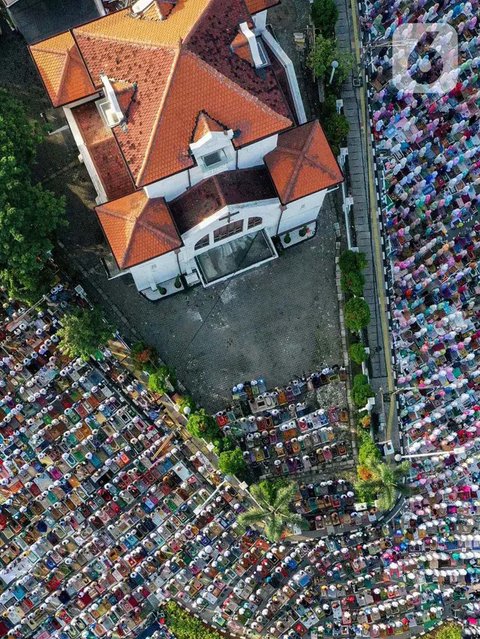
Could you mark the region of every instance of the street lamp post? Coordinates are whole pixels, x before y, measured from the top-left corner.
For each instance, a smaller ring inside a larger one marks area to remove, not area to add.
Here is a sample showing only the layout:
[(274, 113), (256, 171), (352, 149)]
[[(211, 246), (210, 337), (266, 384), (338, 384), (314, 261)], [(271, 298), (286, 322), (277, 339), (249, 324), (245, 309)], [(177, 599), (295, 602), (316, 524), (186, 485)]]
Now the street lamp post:
[(332, 69), (329, 82), (329, 85), (331, 85), (333, 81), (336, 69), (339, 67), (339, 63), (337, 60), (333, 60), (331, 64)]
[(439, 458), (453, 454), (460, 454), (465, 453), (466, 447), (462, 446), (453, 449), (449, 451), (438, 451), (434, 452), (404, 455), (397, 453), (394, 457), (395, 461), (398, 463), (404, 460), (426, 458), (430, 458), (432, 459)]

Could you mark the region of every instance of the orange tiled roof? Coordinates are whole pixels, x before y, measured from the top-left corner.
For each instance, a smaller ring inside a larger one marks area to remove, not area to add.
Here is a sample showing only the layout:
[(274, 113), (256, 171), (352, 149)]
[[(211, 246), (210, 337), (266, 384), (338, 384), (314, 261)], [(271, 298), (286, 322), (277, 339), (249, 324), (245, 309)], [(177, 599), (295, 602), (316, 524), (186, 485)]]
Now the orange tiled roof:
[(192, 137), (192, 142), (198, 142), (202, 138), (209, 132), (222, 132), (226, 131), (226, 127), (222, 126), (219, 122), (216, 121), (203, 111), (198, 114), (196, 123)]
[(34, 45), (30, 47), (31, 54), (39, 69), (43, 81), (54, 106), (58, 107), (94, 93), (95, 89), (71, 33), (66, 32)]
[(97, 215), (118, 265), (122, 270), (131, 267), (180, 247), (182, 243), (168, 208), (163, 198), (149, 199), (142, 190), (102, 205), (96, 208)]
[(120, 150), (111, 130), (104, 122), (100, 115), (95, 103), (91, 101), (72, 109), (72, 113), (78, 126), (85, 144), (97, 171), (107, 196), (110, 201), (134, 192), (134, 184)]
[(279, 4), (280, 0), (245, 0), (248, 10), (252, 14), (265, 10)]
[(232, 42), (231, 47), (233, 52), (241, 58), (246, 61), (254, 67), (254, 63), (249, 43), (247, 38), (244, 33), (240, 31), (236, 36)]
[[(129, 164), (138, 185), (144, 185), (188, 167), (194, 164), (188, 152), (188, 144), (197, 114), (208, 105), (206, 109), (211, 117), (218, 121), (223, 122), (228, 129), (237, 129), (241, 132), (233, 142), (237, 146), (244, 145), (291, 126), (291, 120), (280, 115), (257, 98), (218, 72), (194, 54), (187, 51), (180, 54), (167, 95), (160, 113), (141, 166)], [(128, 133), (116, 132), (120, 145), (128, 139)]]
[(278, 147), (266, 155), (264, 159), (276, 188), (282, 203), (285, 204), (340, 183), (343, 181), (343, 175), (322, 129), (317, 120), (279, 134)]
[(265, 69), (260, 77), (251, 65), (231, 52), (230, 46), (240, 23), (251, 19), (242, 0), (229, 0), (229, 11), (225, 11), (224, 0), (178, 0), (166, 18), (158, 21), (150, 11), (134, 18), (130, 9), (110, 14), (73, 30), (74, 38), (94, 84), (100, 91), (102, 87), (101, 74), (105, 74), (115, 86), (136, 87), (135, 92), (120, 92), (122, 111), (129, 105), (127, 122), (111, 130), (138, 188), (195, 165), (188, 149), (199, 112), (204, 111), (213, 119), (238, 132), (233, 144), (239, 147), (291, 127), (293, 120), (290, 108), (272, 69)]

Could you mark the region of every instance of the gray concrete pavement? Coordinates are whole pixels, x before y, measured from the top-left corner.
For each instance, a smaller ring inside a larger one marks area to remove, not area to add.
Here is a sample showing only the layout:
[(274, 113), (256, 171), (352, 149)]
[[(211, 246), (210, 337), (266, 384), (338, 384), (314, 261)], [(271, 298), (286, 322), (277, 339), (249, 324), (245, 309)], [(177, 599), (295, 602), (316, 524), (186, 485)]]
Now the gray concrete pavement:
[[(69, 266), (77, 269), (78, 277), (92, 299), (101, 304), (117, 326), (119, 321), (118, 309), (126, 321), (120, 328), (124, 334), (131, 332), (157, 347), (163, 359), (177, 370), (177, 374), (197, 400), (210, 409), (223, 408), (231, 386), (237, 382), (263, 375), (271, 386), (288, 382), (292, 377), (325, 364), (342, 363), (337, 294), (335, 283), (335, 224), (337, 220), (337, 204), (334, 195), (328, 195), (321, 213), (316, 237), (288, 250), (276, 260), (240, 276), (206, 289), (198, 287), (153, 304), (138, 295), (130, 276), (108, 282), (100, 260), (107, 250), (93, 210), (94, 193), (84, 166), (76, 162), (77, 153), (68, 131), (49, 136), (40, 149), (35, 174), (48, 188), (67, 197), (67, 213), (70, 224), (61, 237)], [(2, 38), (2, 49), (7, 60), (0, 72), (0, 86), (13, 87), (15, 95), (24, 100), (31, 116), (35, 118), (48, 107), (48, 102), (22, 38), (7, 31)], [(276, 32), (290, 53), (294, 47), (293, 32), (307, 29), (309, 6), (294, 0), (287, 0), (277, 9)], [(64, 123), (61, 111), (48, 110), (53, 129)], [(298, 73), (302, 73), (303, 58), (300, 52), (296, 58)]]

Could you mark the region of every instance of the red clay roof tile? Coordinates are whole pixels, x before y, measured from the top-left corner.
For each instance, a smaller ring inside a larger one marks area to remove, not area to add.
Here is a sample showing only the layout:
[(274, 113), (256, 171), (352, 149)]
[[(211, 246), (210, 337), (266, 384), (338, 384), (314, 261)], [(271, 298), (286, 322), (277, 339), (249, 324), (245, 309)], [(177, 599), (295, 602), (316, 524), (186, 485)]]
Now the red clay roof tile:
[(72, 113), (94, 164), (108, 198), (113, 199), (119, 198), (134, 191), (134, 184), (118, 146), (111, 131), (103, 121), (94, 102), (89, 102), (72, 109)]
[(126, 269), (171, 251), (181, 246), (182, 242), (172, 218), (168, 207), (163, 198), (149, 199), (142, 190), (99, 206), (96, 209), (98, 217), (117, 263), (121, 269)]
[(248, 10), (252, 14), (268, 9), (279, 4), (280, 0), (245, 0)]
[(95, 93), (95, 89), (71, 33), (66, 32), (34, 45), (30, 46), (30, 51), (39, 71), (53, 105), (56, 107), (64, 105), (91, 94)]
[(280, 134), (277, 147), (265, 156), (264, 161), (267, 166), (282, 203), (286, 204), (292, 201), (343, 182), (343, 175), (322, 129), (318, 121), (313, 121)]
[[(74, 37), (95, 86), (100, 90), (103, 86), (99, 75), (104, 74), (115, 84), (137, 85), (130, 105), (126, 126), (113, 128), (113, 133), (137, 186), (143, 186), (194, 165), (188, 149), (198, 113), (204, 111), (227, 127), (240, 132), (233, 144), (241, 146), (290, 127), (294, 121), (290, 109), (273, 71), (267, 68), (259, 76), (252, 66), (230, 50), (230, 45), (238, 30), (238, 24), (250, 18), (243, 0), (229, 0), (229, 8), (225, 12), (224, 0), (178, 0), (165, 20), (155, 19), (155, 12), (133, 18), (130, 9), (111, 14), (73, 30)], [(50, 39), (36, 46), (49, 47)], [(122, 94), (122, 108), (129, 98)], [(39, 66), (41, 73), (45, 72), (40, 60)]]

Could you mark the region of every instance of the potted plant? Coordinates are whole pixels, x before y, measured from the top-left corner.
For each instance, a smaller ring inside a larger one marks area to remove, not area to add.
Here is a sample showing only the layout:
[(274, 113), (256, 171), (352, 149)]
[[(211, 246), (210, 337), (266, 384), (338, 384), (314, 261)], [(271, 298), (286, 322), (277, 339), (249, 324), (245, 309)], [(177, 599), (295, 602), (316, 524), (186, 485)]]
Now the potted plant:
[(167, 293), (167, 289), (165, 287), (161, 286), (157, 286), (157, 289), (160, 295), (165, 295)]
[(289, 233), (288, 232), (284, 235), (283, 240), (284, 244), (289, 244), (291, 241), (291, 237)]
[(304, 225), (299, 231), (299, 236), (304, 238), (307, 233), (308, 229), (306, 225)]
[(177, 275), (177, 276), (174, 283), (174, 287), (177, 289), (178, 289), (182, 288), (182, 284), (180, 275)]

